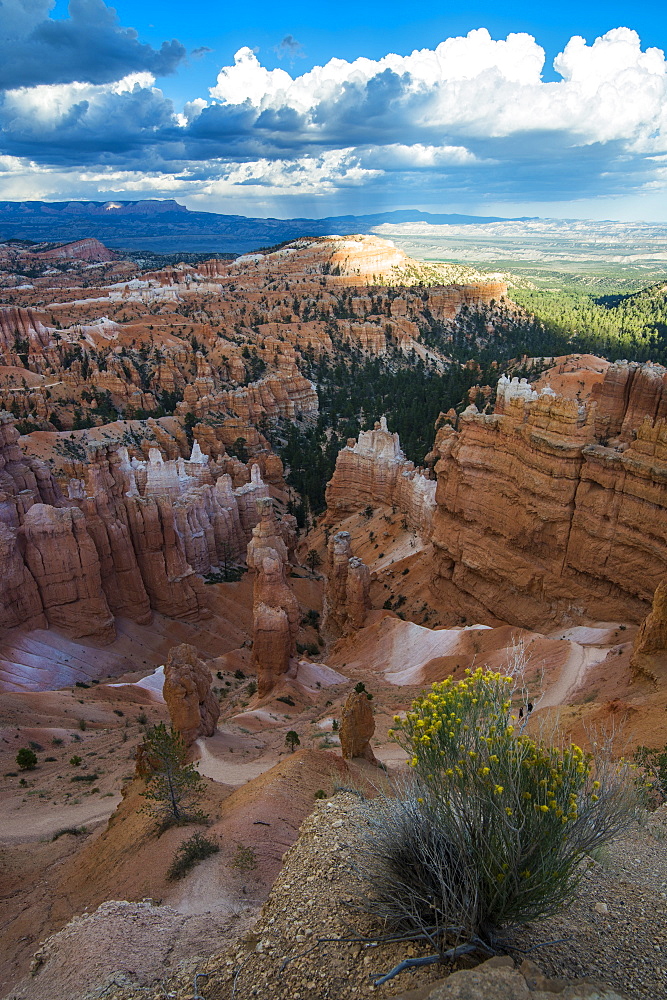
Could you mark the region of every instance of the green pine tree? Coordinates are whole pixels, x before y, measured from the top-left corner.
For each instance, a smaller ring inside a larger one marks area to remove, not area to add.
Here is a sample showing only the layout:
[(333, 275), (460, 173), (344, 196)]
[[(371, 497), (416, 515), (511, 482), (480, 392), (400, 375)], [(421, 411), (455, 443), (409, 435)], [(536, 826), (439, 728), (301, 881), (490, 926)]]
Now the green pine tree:
[(187, 749), (179, 732), (160, 723), (147, 731), (142, 747), (141, 758), (147, 772), (146, 788), (143, 794), (147, 802), (145, 810), (158, 819), (163, 827), (206, 818), (200, 810), (191, 808), (204, 791), (204, 784), (194, 765), (187, 763)]

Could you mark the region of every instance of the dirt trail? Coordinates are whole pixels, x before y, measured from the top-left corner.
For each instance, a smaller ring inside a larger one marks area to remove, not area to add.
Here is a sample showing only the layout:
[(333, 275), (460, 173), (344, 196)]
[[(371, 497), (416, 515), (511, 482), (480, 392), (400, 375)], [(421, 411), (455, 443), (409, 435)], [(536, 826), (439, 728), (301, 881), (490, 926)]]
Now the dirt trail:
[(13, 814), (5, 811), (0, 828), (0, 844), (16, 844), (50, 839), (56, 833), (64, 829), (85, 826), (89, 828), (102, 822), (106, 822), (121, 801), (121, 795), (117, 794), (101, 800), (87, 800), (77, 805), (53, 806), (52, 812), (46, 813), (43, 808), (33, 809), (28, 813), (20, 810)]
[(555, 682), (549, 686), (539, 703), (539, 708), (553, 707), (566, 704), (574, 693), (582, 684), (589, 669), (598, 664), (607, 657), (609, 649), (592, 646), (583, 646), (578, 643), (572, 643), (570, 654), (559, 675)]

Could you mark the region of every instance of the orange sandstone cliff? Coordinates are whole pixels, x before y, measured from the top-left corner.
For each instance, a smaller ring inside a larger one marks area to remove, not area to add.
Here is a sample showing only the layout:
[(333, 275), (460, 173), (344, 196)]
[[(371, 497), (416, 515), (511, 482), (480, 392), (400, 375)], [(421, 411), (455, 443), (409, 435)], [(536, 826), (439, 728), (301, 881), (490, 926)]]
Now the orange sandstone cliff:
[(660, 366), (620, 363), (609, 366), (589, 402), (563, 398), (546, 386), (539, 395), (524, 381), (500, 379), (496, 413), (482, 416), (473, 405), (460, 417), (458, 432), (447, 427), (439, 437), (438, 479), (432, 538), (435, 552), (433, 587), (437, 594), (448, 583), (472, 596), (491, 615), (531, 628), (546, 622), (577, 622), (586, 618), (642, 620), (667, 567), (667, 425), (662, 415), (667, 400), (665, 372)]

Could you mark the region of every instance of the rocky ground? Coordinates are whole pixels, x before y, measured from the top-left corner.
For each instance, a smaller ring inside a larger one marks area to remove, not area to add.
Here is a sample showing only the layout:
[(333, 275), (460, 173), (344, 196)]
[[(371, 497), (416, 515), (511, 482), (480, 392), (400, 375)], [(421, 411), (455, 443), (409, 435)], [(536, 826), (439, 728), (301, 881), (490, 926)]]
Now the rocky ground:
[[(318, 804), (304, 824), (299, 841), (287, 852), (284, 867), (255, 925), (232, 944), (174, 974), (156, 968), (152, 948), (132, 952), (133, 967), (144, 969), (143, 982), (131, 984), (124, 966), (104, 979), (68, 993), (68, 997), (90, 1000), (104, 995), (112, 1000), (162, 1000), (166, 997), (190, 1000), (194, 967), (209, 977), (199, 981), (201, 995), (209, 1000), (327, 1000), (373, 996), (425, 998), (465, 997), (474, 1000), (567, 996), (568, 1000), (623, 997), (627, 1000), (656, 1000), (664, 995), (667, 968), (667, 808), (663, 805), (644, 825), (633, 827), (595, 860), (587, 858), (574, 902), (559, 916), (517, 930), (506, 938), (509, 958), (447, 983), (448, 969), (438, 966), (404, 972), (382, 987), (372, 987), (372, 980), (404, 959), (427, 953), (417, 946), (403, 943), (377, 944), (372, 938), (382, 930), (357, 910), (364, 891), (350, 867), (361, 816), (359, 795), (343, 791)], [(62, 996), (64, 969), (94, 940), (102, 952), (112, 950), (112, 944), (104, 944), (98, 931), (103, 912), (94, 920), (78, 921), (76, 938), (63, 932), (45, 948), (31, 986), (10, 994), (12, 998)], [(161, 919), (169, 924), (169, 911)]]

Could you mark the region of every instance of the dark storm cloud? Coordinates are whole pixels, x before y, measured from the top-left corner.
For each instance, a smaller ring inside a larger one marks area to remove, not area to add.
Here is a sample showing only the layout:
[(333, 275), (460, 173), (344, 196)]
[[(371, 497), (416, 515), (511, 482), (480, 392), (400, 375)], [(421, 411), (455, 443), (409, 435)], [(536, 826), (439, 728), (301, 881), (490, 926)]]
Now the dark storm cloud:
[(0, 0), (0, 89), (78, 82), (101, 84), (117, 80), (133, 72), (147, 71), (159, 76), (173, 73), (187, 52), (178, 40), (165, 41), (159, 50), (138, 41), (137, 34), (133, 29), (120, 26), (115, 11), (100, 0), (70, 0), (68, 19), (56, 20), (48, 17), (52, 4), (49, 0)]
[(278, 46), (274, 46), (274, 51), (279, 59), (287, 58), (291, 63), (297, 58), (305, 58), (305, 53), (302, 46), (291, 34), (287, 34), (281, 41)]

